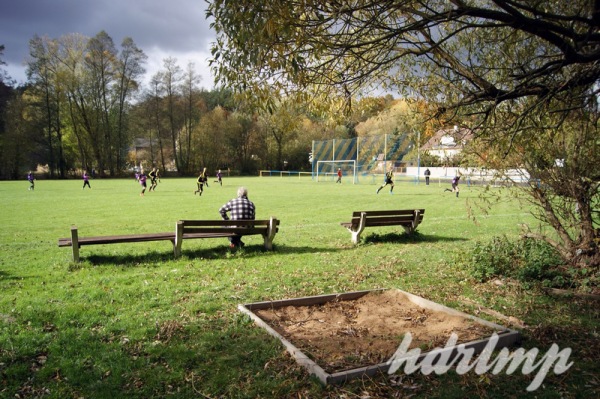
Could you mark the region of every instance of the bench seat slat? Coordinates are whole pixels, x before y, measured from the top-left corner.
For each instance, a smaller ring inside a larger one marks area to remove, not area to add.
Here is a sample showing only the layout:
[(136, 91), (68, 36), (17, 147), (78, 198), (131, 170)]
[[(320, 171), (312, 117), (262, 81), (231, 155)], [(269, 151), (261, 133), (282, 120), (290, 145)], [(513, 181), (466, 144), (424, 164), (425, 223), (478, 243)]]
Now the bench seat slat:
[[(269, 220), (234, 220), (236, 221), (228, 220), (181, 220), (186, 228), (193, 227), (220, 227), (243, 226), (266, 227), (269, 225)], [(277, 226), (279, 223), (279, 219), (276, 222)]]
[[(381, 221), (368, 221), (365, 223), (365, 227), (394, 226), (412, 226), (413, 220), (398, 221), (392, 220), (387, 221), (383, 220)], [(350, 223), (346, 222), (347, 223), (341, 223), (342, 226), (347, 227), (359, 227), (359, 222), (354, 223)], [(422, 218), (418, 221), (419, 225), (422, 221)]]
[[(231, 235), (236, 234), (247, 235), (264, 234), (268, 231), (266, 227), (262, 228), (240, 227), (200, 227), (196, 228), (192, 227), (184, 227), (184, 234), (203, 234), (207, 235), (214, 234), (227, 234)], [(222, 231), (226, 229), (226, 232)]]
[[(155, 241), (168, 240), (173, 241), (176, 235), (172, 232), (165, 232), (163, 233), (137, 234), (129, 235), (106, 236), (82, 237), (78, 239), (79, 246), (86, 245), (106, 244), (115, 243), (123, 243), (138, 242)], [(58, 246), (72, 246), (71, 238), (60, 238)]]
[(426, 209), (411, 209), (409, 210), (391, 210), (369, 211), (354, 211), (352, 215), (353, 218), (360, 217), (363, 212), (367, 213), (367, 217), (386, 216), (396, 215), (398, 216), (409, 215), (413, 215), (418, 210), (420, 214), (424, 214)]
[[(373, 222), (373, 223), (393, 221), (401, 222), (414, 220), (415, 216), (414, 215), (391, 216), (372, 217), (367, 215), (366, 219), (367, 223)], [(356, 218), (352, 218), (351, 223), (356, 224), (360, 222), (360, 217)], [(423, 219), (421, 215), (419, 215), (419, 219)]]
[(219, 233), (184, 233), (182, 237), (184, 238), (182, 239), (209, 238), (223, 238), (232, 237), (236, 234), (226, 232), (223, 232)]

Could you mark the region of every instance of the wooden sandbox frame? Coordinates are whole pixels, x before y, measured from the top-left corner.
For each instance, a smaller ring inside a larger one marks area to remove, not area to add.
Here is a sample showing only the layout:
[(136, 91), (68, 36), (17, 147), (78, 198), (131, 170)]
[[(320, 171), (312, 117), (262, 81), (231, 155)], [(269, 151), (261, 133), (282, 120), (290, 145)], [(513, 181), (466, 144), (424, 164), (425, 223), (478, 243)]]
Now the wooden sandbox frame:
[[(256, 310), (273, 309), (289, 306), (311, 306), (324, 304), (331, 301), (352, 301), (370, 293), (387, 291), (382, 289), (323, 295), (271, 301), (258, 302), (238, 305), (238, 310), (249, 316), (255, 324), (263, 328), (271, 335), (279, 339), (286, 349), (298, 363), (325, 385), (330, 384), (341, 384), (351, 379), (366, 376), (371, 376), (382, 373), (386, 373), (392, 365), (388, 362), (331, 373), (327, 372), (320, 366), (306, 355), (292, 343), (276, 331), (255, 313)], [(512, 346), (520, 341), (520, 332), (445, 306), (398, 289), (393, 289), (403, 294), (414, 304), (429, 310), (444, 312), (450, 315), (463, 317), (498, 331), (498, 340), (496, 344), (496, 349)], [(480, 353), (488, 343), (488, 338), (463, 343), (466, 349), (472, 348), (475, 354)], [(422, 352), (417, 361), (421, 362), (429, 352)], [(447, 350), (457, 351), (449, 347)]]

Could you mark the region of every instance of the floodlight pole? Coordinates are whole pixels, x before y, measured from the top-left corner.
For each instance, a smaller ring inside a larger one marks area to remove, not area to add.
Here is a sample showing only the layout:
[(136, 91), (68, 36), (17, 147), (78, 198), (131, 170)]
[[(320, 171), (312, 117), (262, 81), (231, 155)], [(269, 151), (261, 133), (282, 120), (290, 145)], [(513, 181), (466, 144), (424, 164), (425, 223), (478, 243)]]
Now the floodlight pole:
[(418, 134), (417, 145), (417, 184), (421, 183), (420, 182), (420, 131), (418, 131), (417, 134)]

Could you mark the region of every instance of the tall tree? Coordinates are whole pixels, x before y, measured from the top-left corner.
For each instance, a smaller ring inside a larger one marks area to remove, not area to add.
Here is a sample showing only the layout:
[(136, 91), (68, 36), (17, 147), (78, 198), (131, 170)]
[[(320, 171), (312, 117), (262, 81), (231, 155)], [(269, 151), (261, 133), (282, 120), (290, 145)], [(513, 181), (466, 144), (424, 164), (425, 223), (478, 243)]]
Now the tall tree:
[(161, 84), (165, 94), (166, 109), (166, 113), (168, 121), (168, 129), (170, 134), (171, 146), (177, 170), (181, 173), (182, 169), (181, 141), (180, 136), (183, 119), (179, 110), (181, 102), (180, 101), (179, 86), (182, 79), (182, 69), (177, 63), (176, 59), (171, 56), (163, 60), (163, 69), (161, 73), (162, 80)]
[(190, 62), (187, 66), (184, 72), (183, 79), (181, 85), (181, 93), (183, 104), (183, 116), (184, 122), (180, 139), (180, 151), (181, 167), (183, 172), (187, 173), (191, 172), (190, 167), (190, 161), (192, 142), (192, 136), (195, 126), (198, 122), (202, 113), (206, 112), (206, 106), (200, 94), (198, 86), (201, 80), (201, 76), (195, 71), (195, 64)]
[(112, 39), (104, 30), (88, 41), (85, 62), (87, 69), (88, 85), (91, 94), (88, 98), (89, 110), (94, 116), (95, 127), (89, 127), (96, 130), (98, 142), (97, 159), (99, 171), (102, 175), (107, 166), (111, 175), (115, 175), (115, 153), (119, 151), (115, 144), (114, 133), (115, 129), (114, 122), (111, 117), (115, 104), (115, 99), (111, 92), (111, 88), (116, 78), (115, 68), (117, 60), (117, 52)]
[(44, 130), (46, 138), (50, 178), (55, 176), (58, 170), (60, 177), (65, 177), (66, 171), (66, 163), (63, 153), (63, 134), (62, 130), (63, 124), (60, 111), (64, 97), (64, 88), (61, 79), (60, 43), (56, 40), (45, 37), (36, 36), (30, 42), (30, 60), (27, 67), (27, 74), (31, 84), (29, 90), (37, 100), (32, 105), (41, 109), (45, 120)]
[(275, 108), (271, 108), (271, 112), (263, 112), (260, 119), (263, 128), (274, 141), (276, 150), (275, 167), (281, 170), (286, 169), (287, 160), (283, 159), (284, 148), (287, 143), (295, 138), (298, 134), (298, 129), (302, 120), (299, 110), (299, 104), (295, 102), (290, 98), (285, 101), (274, 103)]
[(86, 86), (86, 72), (83, 60), (85, 56), (88, 38), (79, 34), (69, 34), (59, 38), (59, 50), (57, 56), (61, 63), (60, 78), (64, 85), (64, 92), (67, 105), (64, 113), (69, 120), (70, 131), (75, 138), (76, 145), (79, 156), (78, 166), (88, 168), (92, 165), (94, 158), (98, 159), (100, 151), (96, 131), (92, 119), (90, 108), (87, 104), (90, 90)]
[(143, 51), (137, 47), (131, 38), (126, 38), (122, 41), (121, 48), (115, 70), (116, 74), (115, 95), (117, 97), (116, 114), (117, 114), (116, 127), (117, 132), (116, 139), (117, 156), (116, 163), (117, 170), (122, 170), (124, 166), (124, 151), (130, 143), (131, 136), (127, 135), (127, 121), (128, 101), (132, 96), (139, 89), (141, 76), (145, 73), (144, 64), (147, 58)]

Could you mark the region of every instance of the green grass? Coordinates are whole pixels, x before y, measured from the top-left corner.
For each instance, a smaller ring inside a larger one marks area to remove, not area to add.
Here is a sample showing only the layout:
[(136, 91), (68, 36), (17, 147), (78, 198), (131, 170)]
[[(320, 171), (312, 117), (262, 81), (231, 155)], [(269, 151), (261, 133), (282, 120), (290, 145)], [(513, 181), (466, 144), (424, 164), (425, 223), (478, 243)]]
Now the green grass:
[[(225, 178), (222, 188), (213, 182), (201, 198), (192, 194), (196, 179), (162, 179), (157, 191), (140, 198), (140, 186), (133, 180), (91, 180), (92, 190), (82, 190), (82, 181), (37, 181), (35, 192), (28, 191), (28, 181), (0, 182), (2, 208), (0, 238), (0, 398), (54, 398), (175, 397), (188, 398), (373, 397), (522, 397), (533, 375), (460, 375), (425, 376), (417, 374), (357, 380), (339, 387), (322, 387), (285, 353), (282, 346), (235, 309), (239, 303), (380, 288), (399, 288), (470, 313), (478, 313), (472, 302), (524, 321), (529, 327), (523, 330), (525, 348), (538, 347), (543, 354), (553, 343), (572, 348), (573, 367), (564, 375), (549, 374), (541, 388), (530, 397), (592, 397), (600, 394), (598, 358), (598, 303), (549, 297), (536, 288), (527, 289), (514, 281), (479, 283), (472, 276), (469, 262), (474, 244), (502, 234), (517, 238), (520, 224), (533, 221), (526, 208), (507, 199), (496, 204), (487, 216), (480, 216), (476, 224), (469, 218), (468, 205), (476, 202), (481, 189), (462, 186), (459, 200), (443, 190), (446, 186), (398, 183), (392, 196), (386, 188), (377, 196), (375, 183), (362, 185), (315, 183), (306, 178), (250, 178)], [(271, 252), (264, 252), (260, 236), (247, 237), (245, 250), (231, 254), (224, 239), (188, 240), (183, 243), (183, 257), (174, 261), (170, 242), (82, 246), (80, 264), (71, 263), (71, 248), (58, 248), (57, 239), (69, 236), (70, 225), (77, 225), (81, 236), (173, 231), (177, 219), (219, 219), (218, 208), (234, 196), (239, 184), (247, 187), (261, 220), (274, 215), (282, 221)], [(352, 246), (349, 233), (338, 224), (349, 219), (353, 210), (426, 208), (425, 218), (414, 238), (405, 236), (393, 228), (366, 230), (359, 246)]]

